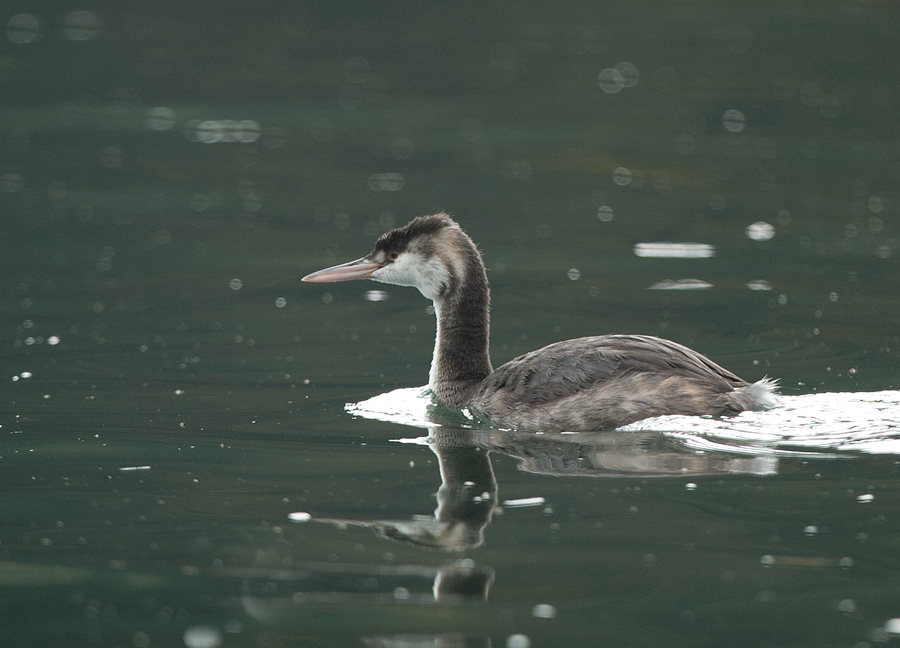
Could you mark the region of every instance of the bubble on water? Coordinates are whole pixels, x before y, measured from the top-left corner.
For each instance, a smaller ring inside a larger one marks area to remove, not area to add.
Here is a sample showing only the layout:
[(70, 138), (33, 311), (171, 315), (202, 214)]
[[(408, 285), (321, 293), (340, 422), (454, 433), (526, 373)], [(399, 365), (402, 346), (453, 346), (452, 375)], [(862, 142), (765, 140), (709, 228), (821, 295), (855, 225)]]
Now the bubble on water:
[(605, 205), (598, 207), (597, 212), (598, 219), (603, 222), (608, 222), (613, 219), (614, 215), (612, 208), (608, 206)]
[(52, 346), (54, 346), (60, 343), (60, 339), (58, 336), (52, 335), (54, 336), (50, 336), (47, 340), (47, 343)]
[(574, 281), (579, 279), (581, 275), (581, 271), (575, 268), (571, 268), (567, 273), (569, 279)]
[(775, 228), (770, 224), (762, 221), (758, 221), (746, 227), (746, 236), (752, 240), (761, 241), (765, 241), (774, 237), (775, 233)]
[(219, 648), (222, 644), (223, 637), (221, 632), (215, 627), (199, 625), (190, 627), (186, 630), (183, 636), (184, 645), (188, 648)]
[(874, 494), (862, 494), (856, 498), (859, 503), (870, 503), (874, 501)]
[(689, 491), (693, 491), (697, 489), (697, 484), (692, 482), (690, 482), (685, 484), (685, 489)]
[(393, 590), (393, 595), (396, 600), (409, 600), (410, 596), (410, 593), (408, 589), (404, 587), (398, 587)]
[(896, 635), (900, 635), (900, 617), (892, 618), (886, 621), (884, 625), (884, 631), (889, 634)]
[(810, 536), (814, 536), (819, 533), (819, 528), (814, 525), (809, 525), (804, 527), (803, 531), (805, 535)]
[(229, 287), (233, 290), (238, 290), (243, 287), (243, 283), (241, 279), (237, 278), (233, 278), (229, 283)]
[(288, 519), (295, 522), (306, 522), (312, 519), (312, 515), (307, 512), (293, 512), (288, 515)]
[(369, 290), (364, 293), (364, 299), (368, 301), (378, 302), (387, 300), (389, 297), (389, 293), (385, 291), (379, 290)]
[(285, 307), (287, 303), (287, 301), (284, 297), (280, 297), (275, 300), (275, 303), (276, 307), (281, 308)]
[(774, 565), (776, 561), (775, 557), (767, 554), (768, 555), (763, 555), (760, 559), (760, 564), (766, 567), (769, 567)]
[(734, 109), (729, 109), (723, 114), (722, 121), (724, 128), (731, 132), (740, 132), (744, 130), (746, 126), (746, 117), (741, 111)]
[(841, 568), (848, 569), (854, 566), (854, 562), (853, 558), (849, 557), (842, 557), (839, 561), (839, 565)]
[(541, 618), (548, 619), (555, 618), (557, 613), (555, 606), (548, 604), (536, 604), (532, 610), (532, 615), (536, 618)]

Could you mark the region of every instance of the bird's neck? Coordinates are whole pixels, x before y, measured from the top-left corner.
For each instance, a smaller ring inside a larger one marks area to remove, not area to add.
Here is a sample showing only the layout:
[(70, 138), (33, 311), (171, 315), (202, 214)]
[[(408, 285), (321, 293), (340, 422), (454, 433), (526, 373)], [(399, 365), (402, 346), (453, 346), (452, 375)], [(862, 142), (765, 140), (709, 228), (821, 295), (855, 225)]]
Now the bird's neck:
[(489, 288), (484, 267), (479, 257), (475, 256), (468, 265), (464, 280), (444, 297), (433, 301), (437, 318), (437, 333), (429, 380), (430, 387), (442, 402), (456, 408), (465, 407), (481, 381), (492, 372), (489, 354)]

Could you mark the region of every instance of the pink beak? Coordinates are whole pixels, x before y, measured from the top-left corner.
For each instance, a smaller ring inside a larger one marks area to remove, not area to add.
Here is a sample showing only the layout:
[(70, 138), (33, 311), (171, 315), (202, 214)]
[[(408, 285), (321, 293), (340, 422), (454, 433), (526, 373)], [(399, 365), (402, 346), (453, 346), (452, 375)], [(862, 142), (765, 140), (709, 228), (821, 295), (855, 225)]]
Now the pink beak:
[(310, 274), (301, 279), (305, 282), (315, 282), (320, 283), (345, 281), (349, 280), (370, 278), (372, 273), (383, 266), (379, 264), (371, 261), (366, 257), (357, 260), (327, 268)]

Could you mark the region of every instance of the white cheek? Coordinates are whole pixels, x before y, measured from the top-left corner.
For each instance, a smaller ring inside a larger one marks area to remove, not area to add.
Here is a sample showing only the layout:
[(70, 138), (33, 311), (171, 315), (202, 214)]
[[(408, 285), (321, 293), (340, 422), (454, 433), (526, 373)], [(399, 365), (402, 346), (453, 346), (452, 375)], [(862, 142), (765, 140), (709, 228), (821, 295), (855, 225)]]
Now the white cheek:
[(434, 301), (438, 299), (444, 286), (449, 285), (449, 274), (444, 266), (434, 258), (426, 260), (419, 255), (411, 254), (404, 254), (394, 262), (372, 273), (371, 278), (380, 282), (403, 286), (415, 286), (425, 297)]

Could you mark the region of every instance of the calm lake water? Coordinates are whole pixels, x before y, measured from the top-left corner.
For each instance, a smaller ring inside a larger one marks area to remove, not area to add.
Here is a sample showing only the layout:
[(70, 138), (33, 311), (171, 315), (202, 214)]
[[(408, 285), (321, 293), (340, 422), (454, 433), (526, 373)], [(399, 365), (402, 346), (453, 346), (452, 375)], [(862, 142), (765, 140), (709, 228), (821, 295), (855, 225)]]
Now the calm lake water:
[[(874, 646), (900, 643), (900, 135), (900, 10), (887, 1), (715, 3), (688, 1), (634, 3), (92, 3), (86, 6), (25, 2), (4, 8), (0, 69), (0, 640), (2, 646), (503, 646)], [(784, 395), (780, 409), (723, 421), (675, 417), (594, 435), (541, 435), (491, 429), (435, 405), (424, 392), (435, 320), (416, 290), (367, 283), (300, 285), (303, 274), (366, 254), (381, 231), (439, 209), (452, 213), (483, 250), (493, 288), (492, 355), (495, 365), (559, 339), (610, 332), (656, 334), (689, 345), (749, 380), (777, 377)]]

